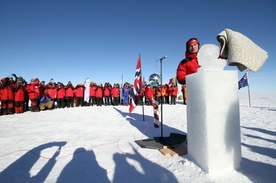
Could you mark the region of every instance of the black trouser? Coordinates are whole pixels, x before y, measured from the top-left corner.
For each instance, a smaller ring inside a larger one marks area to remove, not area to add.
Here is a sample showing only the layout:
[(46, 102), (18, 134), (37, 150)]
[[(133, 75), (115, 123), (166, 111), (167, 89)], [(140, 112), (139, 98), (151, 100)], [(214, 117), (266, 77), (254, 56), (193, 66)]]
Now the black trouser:
[(103, 101), (102, 97), (97, 97), (96, 100), (97, 106), (102, 106), (102, 99)]
[(91, 106), (92, 104), (92, 107), (95, 103), (96, 105), (96, 97), (94, 96), (90, 97), (89, 98), (89, 105)]
[(104, 104), (106, 105), (110, 105), (110, 97), (108, 96), (104, 96)]
[(69, 109), (69, 107), (73, 107), (73, 97), (66, 97), (66, 105)]
[(57, 101), (57, 108), (64, 108), (65, 106), (65, 102), (64, 98), (58, 98)]
[(83, 106), (84, 98), (82, 97), (76, 97), (76, 106), (78, 107), (79, 106)]
[(113, 105), (117, 106), (119, 103), (119, 98), (118, 97), (114, 97), (113, 100)]
[(1, 114), (5, 115), (8, 114), (12, 114), (13, 110), (12, 111), (13, 107), (13, 102), (15, 101), (9, 100), (2, 100), (1, 103)]
[(176, 104), (176, 96), (171, 96), (171, 104)]
[(169, 96), (165, 96), (165, 104), (169, 104)]

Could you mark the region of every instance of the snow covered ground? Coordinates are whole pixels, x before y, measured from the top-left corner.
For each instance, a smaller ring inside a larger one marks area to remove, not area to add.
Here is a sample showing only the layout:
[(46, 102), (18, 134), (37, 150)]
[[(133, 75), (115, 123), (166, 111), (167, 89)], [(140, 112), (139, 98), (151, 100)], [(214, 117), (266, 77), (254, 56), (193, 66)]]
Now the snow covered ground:
[[(116, 183), (145, 182), (154, 183), (167, 182), (171, 183), (196, 182), (225, 182), (230, 183), (243, 182), (258, 182), (271, 183), (276, 181), (276, 92), (251, 93), (251, 108), (249, 104), (246, 89), (242, 89), (240, 99), (240, 111), (242, 154), (241, 169), (222, 175), (203, 172), (196, 164), (190, 154), (178, 157), (166, 157), (157, 150), (141, 148), (134, 141), (160, 135), (160, 129), (153, 128), (153, 109), (150, 105), (144, 107), (145, 118), (143, 122), (142, 107), (138, 106), (132, 113), (128, 113), (128, 106), (98, 106), (58, 109), (34, 113), (30, 112), (6, 116), (0, 116), (0, 182), (49, 182), (97, 182), (101, 183), (108, 182)], [(163, 105), (164, 137), (172, 132), (181, 133), (186, 132), (187, 128), (186, 115), (186, 106), (181, 101), (177, 101), (177, 105)]]

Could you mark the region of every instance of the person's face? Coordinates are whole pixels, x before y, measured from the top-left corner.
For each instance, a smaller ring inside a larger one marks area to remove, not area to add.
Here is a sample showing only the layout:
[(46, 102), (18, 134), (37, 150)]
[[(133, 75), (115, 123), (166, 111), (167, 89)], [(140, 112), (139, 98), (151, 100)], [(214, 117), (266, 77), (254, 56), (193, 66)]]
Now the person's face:
[(196, 43), (192, 43), (194, 44), (190, 44), (188, 48), (190, 53), (197, 53), (199, 50), (199, 45)]

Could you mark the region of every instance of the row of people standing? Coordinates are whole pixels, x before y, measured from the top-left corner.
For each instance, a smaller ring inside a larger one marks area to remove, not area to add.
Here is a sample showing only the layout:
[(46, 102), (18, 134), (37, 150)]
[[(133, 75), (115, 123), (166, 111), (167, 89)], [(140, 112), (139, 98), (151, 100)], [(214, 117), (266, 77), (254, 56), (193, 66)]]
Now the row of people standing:
[(176, 84), (172, 83), (173, 84), (166, 84), (162, 86), (159, 86), (153, 87), (150, 85), (149, 84), (142, 88), (140, 92), (137, 97), (138, 105), (142, 105), (144, 103), (147, 105), (151, 105), (151, 101), (154, 95), (156, 95), (159, 104), (171, 104), (175, 105), (176, 104), (176, 100), (178, 93), (178, 87)]
[[(129, 105), (129, 97), (132, 96), (132, 85), (126, 82), (122, 88), (120, 88), (119, 84), (114, 84), (112, 87), (110, 83), (105, 83), (104, 85), (91, 82), (89, 89), (89, 99), (85, 101), (84, 96), (85, 87), (83, 83), (79, 83), (74, 87), (70, 81), (65, 85), (60, 82), (56, 83), (51, 81), (46, 85), (44, 81), (41, 81), (37, 78), (32, 80), (28, 83), (21, 77), (17, 77), (14, 73), (10, 76), (2, 79), (0, 83), (0, 89), (1, 111), (2, 115), (18, 113), (22, 113), (29, 110), (33, 112), (37, 112), (42, 110), (49, 109), (79, 106), (91, 106), (95, 105), (99, 106), (106, 105)], [(171, 103), (175, 105), (175, 99), (177, 95), (177, 86), (168, 87), (170, 86), (164, 84), (164, 87), (157, 87), (158, 89), (159, 102), (169, 103), (168, 97), (171, 96)], [(137, 98), (138, 105), (144, 103), (148, 104), (154, 93), (152, 89), (154, 88), (149, 85), (143, 87)], [(50, 105), (45, 105), (47, 101)]]
[[(70, 81), (65, 86), (62, 82), (57, 82), (59, 83), (49, 82), (46, 86), (44, 81), (40, 82), (38, 78), (34, 79), (31, 79), (30, 83), (28, 83), (21, 77), (17, 77), (14, 73), (11, 76), (1, 79), (0, 84), (1, 115), (18, 113), (22, 113), (25, 111), (31, 110), (31, 112), (37, 112), (41, 110), (48, 109), (54, 109), (56, 104), (56, 108), (72, 107), (77, 106), (82, 106), (95, 105), (101, 106), (103, 102), (103, 95), (105, 100), (105, 104), (109, 103), (110, 99), (107, 95), (110, 96), (108, 90), (112, 91), (113, 98), (117, 98), (120, 94), (119, 89), (117, 83), (113, 88), (106, 84), (105, 88), (100, 84), (91, 83), (90, 88), (90, 92), (89, 101), (85, 102), (84, 99), (84, 93), (85, 87), (81, 82), (74, 87)], [(118, 104), (119, 98), (113, 101), (117, 106)], [(45, 107), (46, 102), (52, 103), (52, 105)]]

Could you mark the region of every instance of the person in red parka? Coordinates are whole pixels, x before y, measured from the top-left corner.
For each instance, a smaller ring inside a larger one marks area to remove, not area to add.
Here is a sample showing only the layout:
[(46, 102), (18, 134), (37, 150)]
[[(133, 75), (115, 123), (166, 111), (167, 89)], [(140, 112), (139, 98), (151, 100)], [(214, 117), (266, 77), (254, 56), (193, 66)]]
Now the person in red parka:
[(55, 107), (55, 102), (57, 98), (57, 84), (55, 82), (51, 81), (46, 85), (45, 93), (46, 92), (47, 92), (54, 104), (52, 105), (52, 109), (56, 108)]
[(31, 112), (38, 112), (39, 110), (38, 106), (39, 102), (40, 91), (39, 87), (35, 84), (35, 80), (33, 79), (32, 78), (30, 82), (28, 86), (27, 84), (27, 88), (29, 99), (31, 102)]
[(164, 93), (164, 102), (165, 104), (169, 104), (170, 89), (170, 88), (168, 84), (166, 84), (163, 86), (165, 90)]
[(64, 84), (59, 82), (58, 82), (57, 87), (57, 108), (64, 108), (65, 106), (65, 93)]
[(64, 87), (65, 91), (65, 96), (66, 104), (67, 108), (74, 107), (74, 87), (71, 82), (72, 81), (68, 81), (67, 85)]
[(25, 112), (24, 111), (25, 94), (26, 93), (25, 89), (26, 90), (24, 86), (23, 85), (23, 79), (20, 75), (17, 79), (16, 77), (16, 82), (14, 86), (14, 98), (15, 112), (16, 114), (21, 113)]
[(0, 87), (1, 89), (1, 112), (3, 115), (12, 114), (13, 114), (14, 110), (13, 112), (14, 106), (13, 107), (14, 99), (14, 95), (13, 88), (14, 82), (13, 84), (12, 80), (13, 82), (12, 77), (5, 77), (7, 78), (2, 78), (2, 83)]
[(104, 102), (105, 106), (112, 104), (111, 103), (111, 91), (112, 87), (111, 87), (110, 83), (105, 83), (103, 89), (104, 98)]
[(176, 105), (176, 100), (178, 91), (178, 87), (177, 84), (175, 84), (173, 83), (170, 88), (171, 98), (171, 103), (170, 104)]
[(145, 100), (146, 98), (145, 103), (147, 105), (151, 105), (152, 99), (153, 98), (153, 94), (154, 90), (153, 92), (153, 87), (150, 87), (152, 86), (148, 84), (145, 89)]
[(76, 101), (76, 107), (83, 106), (84, 106), (84, 92), (85, 88), (84, 84), (80, 83), (78, 83), (75, 88), (75, 89), (74, 93), (75, 91)]
[(113, 102), (112, 102), (114, 106), (118, 106), (119, 104), (119, 100), (120, 92), (119, 85), (118, 84), (114, 84), (111, 90), (111, 94), (113, 99)]
[[(190, 38), (186, 43), (186, 49), (185, 56), (186, 58), (181, 61), (178, 66), (176, 72), (176, 76), (178, 83), (182, 85), (186, 85), (186, 75), (192, 74), (197, 72), (197, 69), (201, 67), (200, 66), (198, 63), (197, 54), (199, 50), (200, 44), (197, 38)], [(186, 101), (184, 101), (184, 104), (186, 104)], [(185, 95), (183, 91), (183, 96)]]
[(90, 94), (89, 99), (89, 105), (92, 106), (95, 104), (96, 104), (96, 91), (97, 87), (96, 83), (92, 82), (90, 82), (90, 92), (89, 96)]
[(24, 98), (23, 111), (25, 112), (29, 110), (29, 97), (27, 89), (28, 84), (24, 78), (23, 77), (22, 85), (24, 88)]
[(97, 106), (102, 106), (103, 94), (103, 88), (102, 84), (98, 84), (97, 86), (96, 93), (96, 100)]

